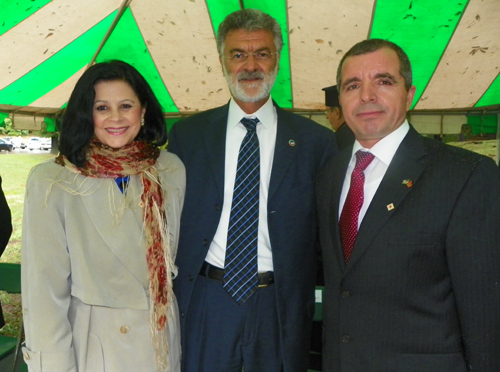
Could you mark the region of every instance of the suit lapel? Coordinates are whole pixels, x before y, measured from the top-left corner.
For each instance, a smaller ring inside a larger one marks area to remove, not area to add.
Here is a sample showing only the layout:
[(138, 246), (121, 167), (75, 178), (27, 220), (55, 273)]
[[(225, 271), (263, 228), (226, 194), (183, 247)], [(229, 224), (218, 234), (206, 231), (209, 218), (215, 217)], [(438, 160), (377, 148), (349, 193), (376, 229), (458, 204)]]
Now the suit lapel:
[(229, 105), (227, 104), (214, 111), (207, 119), (208, 125), (204, 126), (203, 131), (203, 139), (205, 148), (205, 152), (219, 193), (222, 199), (223, 198), (224, 191), (225, 152), (226, 132)]
[(277, 114), (278, 118), (277, 123), (277, 131), (275, 148), (269, 188), (269, 200), (273, 197), (283, 179), (283, 178), (289, 167), (295, 159), (297, 152), (297, 146), (300, 146), (300, 138), (297, 138), (297, 134), (298, 128), (292, 116), (287, 112), (276, 106)]
[[(87, 189), (88, 193), (81, 198), (91, 222), (94, 226), (101, 239), (128, 271), (132, 273), (141, 284), (147, 285), (147, 278), (143, 277), (144, 271), (144, 261), (137, 262), (135, 255), (131, 255), (127, 248), (132, 244), (144, 244), (143, 235), (143, 224), (142, 207), (131, 205), (125, 206), (124, 211), (119, 211), (124, 200), (124, 195), (120, 192), (113, 179), (95, 179), (82, 177), (83, 182), (88, 186), (89, 181), (93, 185)], [(139, 180), (134, 177), (129, 181), (129, 192), (132, 192), (132, 187), (136, 190), (132, 195), (140, 195), (141, 186)], [(103, 208), (109, 208), (115, 211), (117, 217), (121, 223), (110, 217), (109, 213), (103, 213)], [(138, 199), (133, 197), (125, 200), (126, 203), (135, 203)], [(103, 246), (98, 249), (104, 249)], [(112, 207), (110, 203), (114, 204)]]
[[(402, 142), (395, 155), (384, 176), (361, 224), (353, 250), (352, 255), (346, 267), (346, 272), (350, 269), (363, 254), (377, 234), (392, 217), (395, 211), (401, 204), (411, 190), (411, 186), (417, 182), (424, 169), (422, 162), (418, 160), (425, 155), (426, 151), (419, 134), (411, 127), (409, 132)], [(407, 181), (412, 181), (409, 185)]]
[(335, 160), (340, 164), (334, 168), (339, 169), (332, 174), (332, 182), (331, 189), (328, 193), (331, 197), (329, 205), (329, 222), (328, 226), (330, 226), (332, 246), (336, 247), (335, 252), (339, 266), (339, 272), (343, 273), (345, 270), (344, 258), (338, 225), (339, 217), (339, 209), (340, 197), (342, 190), (344, 180), (348, 165), (351, 158), (352, 152), (351, 150), (340, 151)]

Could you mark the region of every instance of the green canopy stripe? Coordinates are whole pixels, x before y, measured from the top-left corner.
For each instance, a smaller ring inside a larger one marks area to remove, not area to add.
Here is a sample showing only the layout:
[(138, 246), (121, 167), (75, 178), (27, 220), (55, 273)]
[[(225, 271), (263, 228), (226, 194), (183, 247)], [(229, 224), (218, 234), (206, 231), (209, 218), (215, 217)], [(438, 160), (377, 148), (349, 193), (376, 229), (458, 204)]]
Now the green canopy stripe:
[(112, 59), (119, 59), (131, 64), (143, 75), (148, 82), (163, 108), (164, 112), (179, 112), (168, 92), (152, 59), (147, 46), (129, 8), (127, 8), (104, 46), (95, 61), (100, 62)]
[(475, 107), (482, 107), (487, 106), (494, 105), (498, 104), (500, 95), (500, 74), (499, 74), (489, 88), (481, 98), (476, 104)]
[(0, 0), (0, 36), (24, 20), (44, 6), (52, 0)]
[(417, 1), (407, 0), (377, 0), (375, 14), (370, 38), (378, 38), (390, 40), (402, 47), (409, 57), (412, 64), (413, 74), (413, 83), (416, 87), (416, 92), (412, 107), (413, 108), (420, 98), (433, 74), (464, 11), (468, 1), (458, 0), (452, 0), (444, 2), (433, 0), (421, 0)]
[(224, 19), (227, 15), (235, 11), (240, 9), (239, 0), (228, 0), (224, 1), (216, 0), (206, 0), (207, 5), (209, 14), (213, 25), (214, 30), (214, 34), (217, 35), (219, 25)]
[(94, 52), (110, 25), (116, 12), (107, 17), (77, 39), (41, 64), (16, 81), (0, 91), (0, 102), (6, 104), (18, 105), (25, 106), (30, 104), (53, 89), (73, 75), (87, 64), (92, 57)]

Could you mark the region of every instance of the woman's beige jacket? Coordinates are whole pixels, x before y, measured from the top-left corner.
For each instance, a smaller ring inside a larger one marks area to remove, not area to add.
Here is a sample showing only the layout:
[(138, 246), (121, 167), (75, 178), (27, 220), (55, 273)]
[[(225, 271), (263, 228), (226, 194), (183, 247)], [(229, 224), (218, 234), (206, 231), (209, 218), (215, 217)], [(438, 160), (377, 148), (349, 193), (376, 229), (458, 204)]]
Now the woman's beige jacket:
[[(22, 246), (22, 297), (26, 342), (23, 354), (31, 372), (157, 372), (155, 353), (151, 340), (149, 323), (149, 286), (140, 198), (141, 186), (137, 176), (131, 176), (126, 194), (121, 194), (114, 179), (93, 179), (72, 173), (51, 160), (34, 167), (28, 178), (24, 211)], [(165, 197), (165, 207), (170, 238), (171, 257), (174, 261), (177, 248), (179, 225), (185, 190), (185, 168), (176, 155), (163, 151), (156, 163)], [(177, 303), (173, 297), (168, 318), (169, 367), (162, 372), (180, 372), (180, 335)]]

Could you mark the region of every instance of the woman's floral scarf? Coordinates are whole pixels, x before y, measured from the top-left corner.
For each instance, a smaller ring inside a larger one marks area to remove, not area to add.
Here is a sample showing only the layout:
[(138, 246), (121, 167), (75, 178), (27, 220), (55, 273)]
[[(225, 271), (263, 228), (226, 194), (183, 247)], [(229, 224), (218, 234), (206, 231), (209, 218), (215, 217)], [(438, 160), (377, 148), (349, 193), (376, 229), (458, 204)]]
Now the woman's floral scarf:
[(143, 214), (146, 248), (146, 256), (149, 275), (150, 297), (151, 304), (150, 317), (150, 325), (153, 342), (156, 352), (158, 371), (164, 371), (168, 364), (168, 345), (166, 341), (166, 326), (168, 307), (172, 293), (172, 281), (169, 265), (170, 259), (170, 243), (164, 206), (164, 198), (157, 171), (154, 165), (160, 153), (159, 149), (152, 144), (142, 141), (135, 141), (119, 149), (114, 149), (103, 144), (95, 138), (91, 140), (87, 155), (87, 161), (82, 168), (77, 167), (67, 160), (66, 156), (60, 155), (56, 158), (56, 162), (73, 172), (92, 178), (114, 178), (135, 175), (139, 175), (142, 187), (141, 202)]

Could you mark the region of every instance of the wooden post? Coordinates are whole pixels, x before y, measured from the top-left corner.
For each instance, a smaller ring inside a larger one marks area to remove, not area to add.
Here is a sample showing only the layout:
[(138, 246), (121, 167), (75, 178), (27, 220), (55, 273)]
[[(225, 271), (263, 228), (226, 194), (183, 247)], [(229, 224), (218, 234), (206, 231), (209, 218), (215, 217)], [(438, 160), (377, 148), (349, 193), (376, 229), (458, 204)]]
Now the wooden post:
[(500, 108), (497, 113), (497, 144), (496, 161), (498, 166), (500, 167)]

